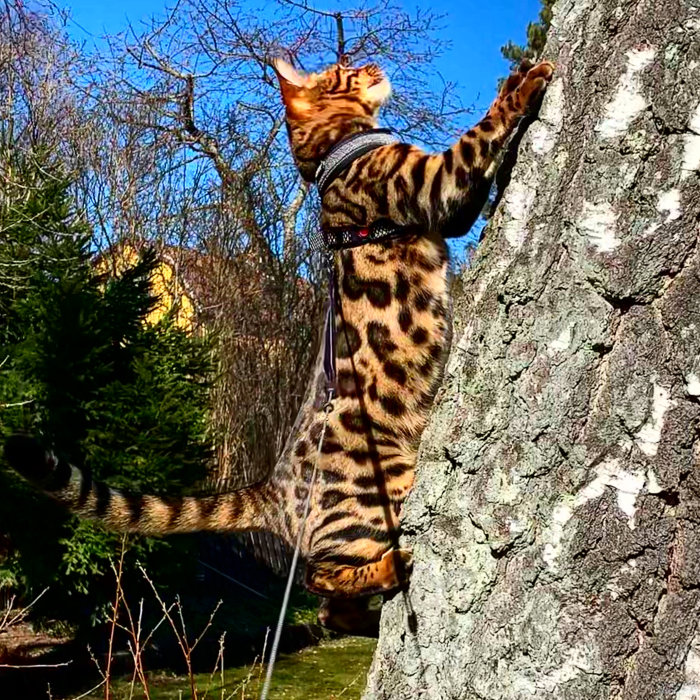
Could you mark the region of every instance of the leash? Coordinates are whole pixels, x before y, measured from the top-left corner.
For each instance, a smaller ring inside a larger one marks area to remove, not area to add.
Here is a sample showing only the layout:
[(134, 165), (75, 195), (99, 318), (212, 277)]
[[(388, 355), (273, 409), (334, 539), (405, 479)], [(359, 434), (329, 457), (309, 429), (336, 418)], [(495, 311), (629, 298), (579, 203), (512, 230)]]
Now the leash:
[(326, 379), (326, 386), (328, 391), (332, 391), (335, 386), (336, 374), (336, 350), (337, 332), (335, 320), (337, 291), (337, 279), (333, 254), (330, 250), (325, 256), (325, 260), (328, 277), (328, 307), (326, 313), (324, 332), (323, 368)]
[(317, 448), (317, 457), (310, 481), (302, 519), (288, 576), (286, 587), (271, 649), (264, 685), (259, 700), (267, 700), (275, 664), (277, 658), (280, 640), (295, 574), (306, 524), (309, 515), (312, 492), (317, 476), (321, 450), (325, 436), (329, 416), (333, 409), (332, 401), (334, 390), (332, 386), (327, 389), (327, 400), (323, 407), (324, 413), (324, 421)]
[[(317, 456), (308, 489), (303, 515), (289, 572), (281, 608), (277, 623), (260, 700), (267, 700), (275, 664), (277, 659), (281, 634), (288, 606), (304, 533), (309, 514), (312, 492), (317, 476), (322, 447), (332, 406), (336, 377), (336, 329), (335, 318), (337, 298), (337, 276), (333, 251), (340, 250), (405, 235), (409, 230), (405, 227), (400, 227), (387, 220), (382, 220), (365, 227), (324, 231), (318, 245), (312, 245), (312, 248), (323, 248), (325, 252), (325, 264), (328, 276), (328, 288), (329, 300), (325, 323), (323, 368), (326, 380), (327, 399), (323, 408), (325, 416), (317, 448)], [(398, 139), (389, 129), (375, 129), (352, 135), (334, 146), (320, 163), (315, 177), (318, 190), (321, 197), (332, 182), (349, 168), (356, 159), (377, 148), (397, 143)]]

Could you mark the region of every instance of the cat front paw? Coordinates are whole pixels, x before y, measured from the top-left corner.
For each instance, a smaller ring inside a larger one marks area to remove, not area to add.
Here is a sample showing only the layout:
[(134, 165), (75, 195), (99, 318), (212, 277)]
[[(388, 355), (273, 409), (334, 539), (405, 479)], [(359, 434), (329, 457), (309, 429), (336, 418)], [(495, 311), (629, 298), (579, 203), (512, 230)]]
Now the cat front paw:
[(393, 571), (393, 577), (388, 577), (385, 583), (386, 588), (391, 589), (405, 586), (408, 582), (413, 569), (413, 556), (411, 551), (403, 548), (392, 549), (385, 553), (382, 558), (382, 562), (386, 561), (391, 562), (390, 566)]
[(517, 71), (511, 74), (503, 84), (499, 92), (495, 107), (521, 116), (530, 112), (537, 103), (544, 92), (554, 73), (554, 66), (551, 62), (545, 61), (534, 65), (529, 59), (525, 59), (521, 63)]
[(553, 76), (554, 70), (554, 64), (548, 61), (544, 61), (530, 68), (527, 72), (522, 82), (515, 92), (520, 92), (520, 96), (528, 111), (537, 104), (547, 87)]

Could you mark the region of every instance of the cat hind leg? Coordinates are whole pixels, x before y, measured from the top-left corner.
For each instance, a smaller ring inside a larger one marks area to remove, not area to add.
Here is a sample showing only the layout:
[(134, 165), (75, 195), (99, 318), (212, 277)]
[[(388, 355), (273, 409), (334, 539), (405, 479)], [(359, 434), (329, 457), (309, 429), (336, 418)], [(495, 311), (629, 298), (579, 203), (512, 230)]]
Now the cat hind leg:
[(331, 561), (315, 564), (311, 561), (307, 568), (305, 585), (310, 592), (327, 597), (348, 597), (365, 596), (381, 593), (404, 587), (408, 582), (412, 567), (412, 553), (407, 549), (392, 549), (384, 553), (380, 560), (359, 566), (339, 566)]

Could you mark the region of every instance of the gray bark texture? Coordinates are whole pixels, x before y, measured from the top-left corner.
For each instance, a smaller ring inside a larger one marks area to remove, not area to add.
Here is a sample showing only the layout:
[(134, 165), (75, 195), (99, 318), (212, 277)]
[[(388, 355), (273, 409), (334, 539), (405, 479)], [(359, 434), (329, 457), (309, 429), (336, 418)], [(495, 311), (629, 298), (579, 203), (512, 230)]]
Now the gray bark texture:
[(512, 177), (473, 264), (455, 298), (455, 335), (443, 385), (421, 448), (416, 484), (403, 512), (404, 544), (413, 549), (415, 560), (410, 589), (384, 605), (378, 646), (364, 699), (458, 698), (463, 699), (700, 699), (700, 353), (700, 5), (697, 0), (559, 0), (545, 55), (558, 66), (538, 116), (524, 137)]

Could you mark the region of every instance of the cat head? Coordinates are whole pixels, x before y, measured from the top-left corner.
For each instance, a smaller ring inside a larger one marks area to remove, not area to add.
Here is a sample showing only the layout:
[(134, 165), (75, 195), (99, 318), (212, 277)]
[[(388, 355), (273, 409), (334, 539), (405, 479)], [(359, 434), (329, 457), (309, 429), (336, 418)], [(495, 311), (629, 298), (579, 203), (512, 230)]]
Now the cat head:
[(286, 112), (286, 118), (292, 151), (300, 171), (305, 180), (313, 181), (318, 164), (332, 146), (346, 136), (376, 127), (376, 116), (379, 109), (392, 92), (389, 82), (377, 65), (371, 63), (355, 69), (335, 64), (319, 74), (302, 74), (285, 61), (278, 59), (274, 63)]

